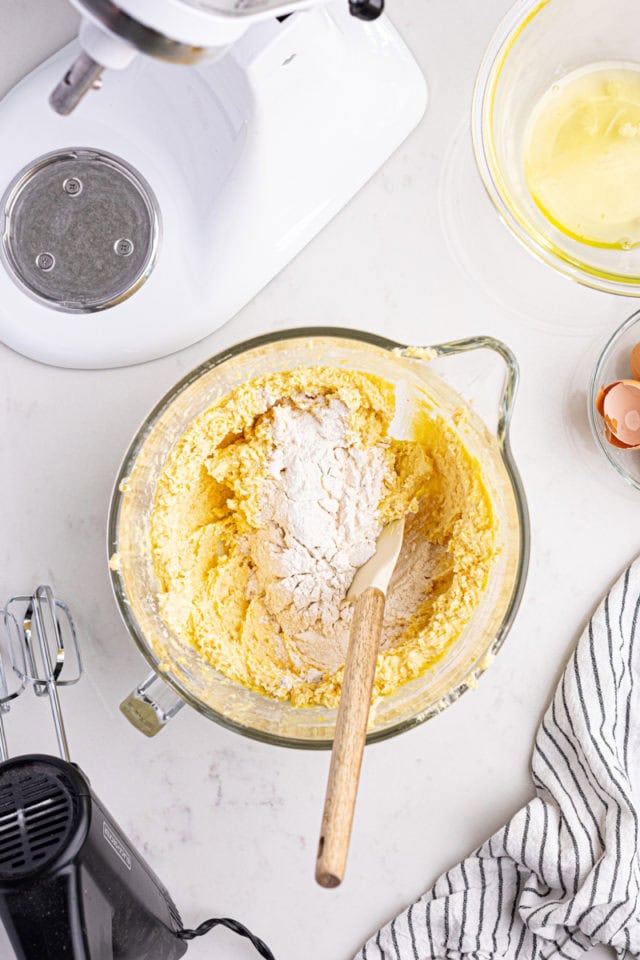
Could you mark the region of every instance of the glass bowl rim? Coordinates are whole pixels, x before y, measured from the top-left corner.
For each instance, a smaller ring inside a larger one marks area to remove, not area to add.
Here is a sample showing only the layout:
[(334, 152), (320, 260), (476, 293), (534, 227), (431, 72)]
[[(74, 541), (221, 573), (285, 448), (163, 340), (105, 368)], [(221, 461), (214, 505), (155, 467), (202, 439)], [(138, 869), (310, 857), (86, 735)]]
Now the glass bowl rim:
[[(118, 531), (120, 510), (124, 493), (122, 486), (151, 430), (179, 394), (216, 367), (238, 356), (274, 343), (317, 337), (364, 343), (391, 352), (409, 350), (409, 346), (374, 333), (344, 327), (312, 326), (277, 330), (236, 343), (203, 361), (169, 388), (145, 418), (128, 446), (116, 476), (109, 508), (107, 532), (107, 556), (111, 586), (124, 626), (156, 676), (169, 686), (176, 696), (208, 719), (231, 731), (262, 743), (304, 750), (331, 750), (333, 739), (308, 739), (294, 738), (252, 728), (229, 718), (201, 702), (176, 678), (160, 669), (160, 661), (148, 643), (131, 610), (120, 571), (110, 560), (118, 551)], [(438, 357), (457, 352), (458, 345), (463, 344), (462, 349), (475, 349), (487, 346), (501, 354), (505, 361), (513, 388), (506, 400), (507, 410), (503, 409), (498, 428), (499, 449), (514, 499), (520, 538), (513, 588), (501, 624), (483, 652), (457, 685), (435, 703), (420, 713), (402, 720), (383, 730), (367, 733), (367, 744), (380, 742), (419, 726), (453, 704), (469, 689), (473, 689), (503, 645), (519, 609), (526, 584), (530, 552), (530, 525), (527, 499), (519, 472), (512, 455), (509, 437), (510, 411), (517, 389), (519, 370), (515, 357), (506, 345), (489, 337), (481, 337), (425, 348)]]

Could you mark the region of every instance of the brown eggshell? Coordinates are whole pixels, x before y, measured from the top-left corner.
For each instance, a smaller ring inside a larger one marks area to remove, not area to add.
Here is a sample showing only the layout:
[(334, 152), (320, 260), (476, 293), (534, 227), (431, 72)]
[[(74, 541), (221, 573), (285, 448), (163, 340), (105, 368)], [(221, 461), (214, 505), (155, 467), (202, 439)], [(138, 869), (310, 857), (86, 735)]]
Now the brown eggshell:
[(631, 374), (634, 380), (640, 381), (640, 342), (633, 348), (630, 359), (630, 364)]
[(612, 384), (608, 387), (601, 387), (597, 395), (595, 402), (595, 407), (600, 416), (604, 418), (604, 399), (606, 395), (607, 390), (615, 384)]
[(613, 434), (605, 423), (605, 436), (607, 440), (611, 445), (616, 447), (620, 449), (635, 449), (635, 447), (625, 443), (621, 441)]
[(607, 440), (615, 446), (624, 449), (631, 449), (640, 447), (640, 382), (633, 380), (621, 380), (613, 383), (606, 387), (601, 389), (596, 400), (596, 408), (605, 421), (605, 433)]

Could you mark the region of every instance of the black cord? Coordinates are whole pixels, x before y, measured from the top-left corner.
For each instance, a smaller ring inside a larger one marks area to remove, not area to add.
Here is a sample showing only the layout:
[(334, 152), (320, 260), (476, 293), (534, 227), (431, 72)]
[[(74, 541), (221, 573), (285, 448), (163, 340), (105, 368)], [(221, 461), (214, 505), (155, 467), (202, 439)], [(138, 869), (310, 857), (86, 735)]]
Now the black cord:
[(210, 919), (202, 923), (194, 930), (181, 929), (177, 934), (180, 939), (188, 941), (207, 934), (213, 929), (218, 926), (223, 926), (235, 933), (250, 940), (256, 950), (264, 960), (275, 960), (274, 956), (270, 950), (264, 942), (252, 933), (242, 924), (232, 919), (226, 918), (221, 919)]

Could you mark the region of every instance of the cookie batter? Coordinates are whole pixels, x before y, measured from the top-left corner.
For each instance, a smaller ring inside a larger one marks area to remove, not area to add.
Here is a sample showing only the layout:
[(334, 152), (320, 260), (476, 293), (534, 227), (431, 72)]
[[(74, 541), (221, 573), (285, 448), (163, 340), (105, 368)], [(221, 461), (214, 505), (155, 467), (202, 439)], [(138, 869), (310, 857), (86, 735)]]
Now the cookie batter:
[(375, 684), (375, 696), (383, 696), (427, 670), (459, 635), (469, 619), (486, 584), (494, 547), (494, 518), (479, 467), (452, 431), (425, 411), (416, 419), (412, 441), (399, 441), (388, 436), (395, 405), (393, 386), (378, 378), (351, 370), (316, 367), (277, 373), (242, 384), (215, 403), (189, 426), (169, 457), (156, 489), (151, 525), (152, 549), (163, 617), (171, 630), (196, 647), (202, 656), (226, 676), (258, 692), (299, 705), (337, 705), (353, 607), (344, 597), (356, 571), (372, 554), (384, 523), (408, 514), (404, 546), (388, 595), (382, 644)]

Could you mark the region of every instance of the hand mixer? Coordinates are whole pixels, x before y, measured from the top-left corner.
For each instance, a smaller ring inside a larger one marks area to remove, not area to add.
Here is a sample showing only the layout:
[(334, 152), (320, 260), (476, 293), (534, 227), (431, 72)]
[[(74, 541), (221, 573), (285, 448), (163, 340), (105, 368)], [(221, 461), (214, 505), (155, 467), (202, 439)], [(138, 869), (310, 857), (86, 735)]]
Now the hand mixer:
[[(200, 339), (225, 323), (268, 282), (332, 219), (415, 128), (427, 104), (423, 76), (400, 36), (382, 13), (383, 0), (92, 0), (70, 0), (83, 14), (79, 38), (21, 81), (0, 103), (0, 340), (39, 360), (64, 366), (103, 367), (130, 364), (167, 354)], [(332, 269), (345, 268), (341, 252)]]
[[(221, 924), (250, 940), (262, 958), (274, 960), (267, 946), (234, 919), (207, 920), (195, 930), (184, 930), (176, 907), (164, 887), (122, 832), (93, 792), (84, 773), (71, 761), (60, 705), (59, 688), (77, 682), (83, 670), (75, 628), (68, 608), (46, 586), (38, 588), (33, 596), (13, 598), (4, 609), (5, 649), (0, 658), (0, 916), (18, 960), (178, 960), (187, 951), (187, 942)], [(16, 700), (28, 687), (39, 697), (49, 698), (61, 758), (34, 753), (9, 759), (4, 720)]]

